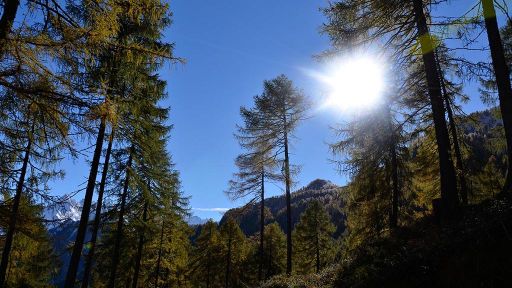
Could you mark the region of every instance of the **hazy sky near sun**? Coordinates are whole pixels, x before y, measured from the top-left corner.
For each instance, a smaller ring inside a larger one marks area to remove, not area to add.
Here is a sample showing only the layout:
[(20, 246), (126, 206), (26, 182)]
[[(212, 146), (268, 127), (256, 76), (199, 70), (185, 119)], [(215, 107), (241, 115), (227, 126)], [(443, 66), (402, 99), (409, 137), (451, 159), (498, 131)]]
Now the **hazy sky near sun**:
[[(329, 180), (337, 184), (346, 184), (347, 177), (337, 172), (328, 147), (336, 138), (330, 127), (344, 121), (339, 111), (320, 109), (319, 99), (325, 96), (326, 90), (319, 82), (306, 74), (305, 70), (322, 70), (322, 65), (312, 57), (330, 48), (328, 37), (319, 33), (321, 26), (326, 20), (320, 9), (327, 6), (328, 1), (296, 0), (174, 0), (170, 2), (174, 23), (165, 33), (165, 40), (176, 44), (175, 56), (185, 59), (187, 64), (166, 65), (159, 74), (168, 82), (167, 92), (169, 96), (161, 105), (171, 107), (170, 124), (174, 125), (168, 146), (181, 176), (182, 190), (189, 197), (193, 214), (204, 218), (209, 217), (219, 219), (224, 209), (242, 205), (245, 201), (231, 202), (224, 193), (235, 170), (234, 159), (241, 151), (233, 135), (240, 121), (239, 106), (251, 106), (253, 96), (261, 93), (263, 80), (270, 79), (285, 73), (315, 104), (309, 113), (310, 118), (302, 123), (297, 130), (291, 149), (291, 162), (303, 166), (295, 190), (318, 178)], [(89, 169), (83, 160), (65, 161), (63, 168), (68, 170), (64, 185), (58, 187), (62, 193), (76, 189), (76, 185), (85, 181)], [(458, 0), (441, 12), (457, 14), (472, 7), (478, 0)], [(475, 100), (465, 106), (468, 112), (484, 108), (471, 84), (467, 90)], [(280, 186), (270, 184), (267, 190), (268, 196), (282, 194)], [(67, 184), (74, 183), (74, 187)]]

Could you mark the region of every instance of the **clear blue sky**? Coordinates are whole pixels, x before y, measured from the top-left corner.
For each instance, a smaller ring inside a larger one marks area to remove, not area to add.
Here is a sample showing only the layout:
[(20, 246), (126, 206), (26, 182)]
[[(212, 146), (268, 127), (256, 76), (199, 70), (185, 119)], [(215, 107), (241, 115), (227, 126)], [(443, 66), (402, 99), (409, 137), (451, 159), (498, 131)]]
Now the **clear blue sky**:
[[(237, 123), (241, 123), (239, 115), (240, 106), (252, 106), (252, 96), (262, 93), (262, 81), (284, 73), (314, 101), (324, 94), (322, 86), (304, 73), (304, 69), (321, 69), (321, 65), (312, 57), (329, 48), (328, 37), (319, 33), (321, 25), (326, 21), (319, 9), (327, 5), (327, 1), (295, 0), (219, 0), (215, 1), (199, 0), (175, 0), (170, 3), (174, 16), (174, 24), (165, 32), (165, 39), (176, 44), (175, 55), (186, 60), (186, 64), (166, 65), (161, 72), (161, 77), (168, 81), (168, 99), (161, 104), (171, 107), (170, 124), (174, 125), (168, 148), (181, 175), (182, 189), (186, 196), (191, 196), (190, 205), (194, 214), (201, 217), (219, 219), (222, 215), (214, 208), (229, 208), (243, 205), (243, 201), (231, 202), (223, 192), (236, 169), (234, 159), (241, 151), (233, 136)], [(291, 151), (291, 161), (302, 166), (296, 188), (300, 188), (316, 178), (326, 179), (338, 184), (346, 184), (347, 178), (337, 172), (327, 145), (336, 139), (330, 127), (343, 121), (343, 116), (333, 111), (321, 110), (314, 108), (309, 113), (311, 118), (298, 127)], [(65, 161), (62, 167), (67, 170), (66, 180), (57, 185), (57, 194), (68, 193), (76, 189), (77, 184), (84, 182), (89, 170), (82, 159), (73, 161)], [(459, 15), (474, 5), (478, 0), (459, 0), (442, 10), (443, 14)], [(483, 109), (472, 83), (465, 91), (475, 99), (466, 106), (466, 112)], [(281, 188), (272, 184), (268, 189), (268, 196), (282, 194)], [(480, 53), (472, 57), (489, 57)]]
[[(166, 34), (166, 38), (176, 43), (176, 55), (187, 60), (187, 64), (170, 67), (162, 72), (162, 77), (168, 80), (169, 104), (171, 108), (171, 122), (175, 125), (169, 146), (181, 175), (184, 192), (192, 197), (191, 208), (226, 208), (242, 205), (243, 201), (233, 203), (225, 196), (224, 191), (235, 170), (234, 159), (241, 151), (233, 135), (236, 123), (240, 123), (239, 110), (241, 105), (252, 106), (252, 97), (261, 93), (263, 80), (272, 78), (282, 73), (286, 74), (309, 96), (318, 93), (315, 88), (316, 83), (300, 70), (317, 65), (312, 56), (328, 48), (328, 39), (318, 33), (324, 18), (319, 9), (322, 1), (295, 0), (279, 1), (255, 1), (225, 0), (219, 1), (190, 0), (177, 0), (170, 3), (174, 14), (174, 24)], [(330, 155), (326, 143), (332, 140), (329, 125), (335, 124), (336, 116), (329, 112), (316, 113), (312, 110), (311, 117), (298, 128), (292, 149), (291, 162), (302, 165), (302, 172), (299, 177), (297, 187), (302, 186), (317, 178), (328, 179), (339, 184), (345, 183), (345, 178), (339, 175), (329, 160)], [(219, 218), (220, 214), (216, 212), (193, 210), (197, 216)], [(269, 196), (282, 193), (279, 187), (272, 185), (268, 188)]]

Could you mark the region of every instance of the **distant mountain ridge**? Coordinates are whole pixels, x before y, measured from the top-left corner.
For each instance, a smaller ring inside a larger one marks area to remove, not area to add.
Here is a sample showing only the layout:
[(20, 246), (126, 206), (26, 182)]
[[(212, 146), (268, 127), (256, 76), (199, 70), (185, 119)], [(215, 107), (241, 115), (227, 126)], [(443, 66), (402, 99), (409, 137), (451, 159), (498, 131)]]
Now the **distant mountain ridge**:
[[(313, 200), (318, 200), (323, 204), (331, 217), (331, 220), (338, 228), (335, 234), (336, 238), (344, 232), (345, 228), (344, 224), (345, 216), (342, 211), (344, 204), (341, 195), (344, 188), (337, 185), (329, 181), (321, 179), (316, 179), (305, 186), (291, 193), (292, 227), (299, 221), (301, 215), (308, 206), (308, 203)], [(240, 227), (245, 234), (249, 236), (253, 235), (259, 232), (260, 206), (260, 202), (249, 204), (242, 207), (231, 209), (226, 212), (220, 221), (221, 225), (228, 217), (232, 217), (239, 222)], [(286, 202), (285, 195), (279, 195), (265, 199), (265, 210), (266, 224), (277, 222), (284, 231), (286, 231)]]

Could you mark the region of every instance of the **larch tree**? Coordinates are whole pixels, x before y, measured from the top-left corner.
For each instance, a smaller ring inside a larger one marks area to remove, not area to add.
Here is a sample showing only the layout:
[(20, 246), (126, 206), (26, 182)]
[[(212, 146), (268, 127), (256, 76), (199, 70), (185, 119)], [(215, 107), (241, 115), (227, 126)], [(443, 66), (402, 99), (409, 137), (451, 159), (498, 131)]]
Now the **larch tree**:
[(236, 222), (230, 217), (219, 229), (221, 240), (224, 246), (225, 268), (225, 277), (224, 286), (225, 288), (234, 287), (240, 287), (242, 284), (242, 279), (244, 272), (241, 268), (243, 263), (246, 259), (248, 250), (246, 237), (245, 236)]
[(302, 119), (304, 119), (308, 106), (304, 96), (301, 91), (294, 87), (292, 81), (282, 74), (273, 80), (268, 80), (264, 82), (264, 91), (261, 95), (254, 97), (255, 105), (254, 109), (260, 115), (253, 126), (252, 132), (268, 142), (273, 154), (282, 164), (282, 172), (285, 186), (287, 225), (287, 273), (292, 274), (292, 221), (291, 200), (292, 170), (290, 166), (289, 152), (290, 140), (294, 131)]
[(201, 231), (196, 241), (195, 246), (192, 252), (192, 257), (190, 266), (194, 287), (201, 287), (212, 288), (223, 287), (224, 281), (224, 269), (223, 265), (219, 265), (219, 263), (226, 263), (222, 257), (222, 244), (216, 223), (210, 220), (201, 227)]
[(493, 70), (495, 76), (499, 99), (499, 104), (503, 121), (503, 126), (505, 131), (505, 135), (507, 146), (508, 168), (503, 189), (503, 193), (510, 193), (512, 190), (512, 108), (512, 88), (510, 76), (510, 67), (508, 66), (502, 39), (501, 38), (499, 27), (497, 22), (496, 13), (493, 0), (481, 0), (487, 35), (491, 52)]
[[(439, 158), (442, 206), (441, 211), (443, 217), (448, 218), (457, 214), (456, 210), (458, 206), (457, 179), (452, 157), (449, 134), (445, 117), (446, 112), (441, 90), (440, 76), (438, 72), (434, 51), (437, 44), (436, 40), (430, 33), (426, 15), (424, 1), (420, 0), (402, 1), (384, 1), (378, 0), (370, 1), (348, 0), (334, 3), (324, 11), (329, 18), (328, 24), (324, 26), (324, 31), (329, 34), (335, 49), (343, 50), (350, 49), (380, 40), (384, 43), (384, 48), (397, 47), (391, 54), (391, 58), (398, 62), (409, 62), (419, 58), (424, 64), (424, 78), (427, 83), (430, 110), (435, 129), (438, 159)], [(364, 37), (355, 37), (362, 34)]]
[[(97, 70), (100, 78), (106, 79), (106, 99), (103, 103), (119, 103), (126, 100), (129, 95), (141, 93), (141, 83), (132, 82), (144, 78), (148, 71), (144, 69), (148, 65), (154, 69), (156, 64), (165, 59), (172, 59), (172, 45), (160, 42), (160, 31), (169, 25), (168, 6), (158, 1), (152, 1), (148, 3), (140, 3), (132, 9), (128, 10), (127, 6), (120, 3), (118, 7), (122, 12), (114, 18), (120, 25), (119, 33), (115, 36), (115, 40), (101, 56), (100, 64)], [(84, 243), (84, 239), (87, 228), (97, 174), (98, 170), (107, 122), (107, 116), (104, 112), (100, 117), (99, 131), (97, 135), (95, 148), (79, 226), (71, 259), (66, 278), (66, 287), (72, 287), (75, 283), (78, 266)], [(116, 261), (113, 261), (113, 265), (111, 281), (115, 277)], [(128, 187), (129, 182), (127, 179), (125, 191)], [(119, 108), (119, 114), (124, 108)], [(119, 69), (122, 64), (124, 69)], [(124, 106), (120, 104), (115, 107)], [(111, 282), (111, 287), (115, 284)]]
[[(43, 98), (38, 101), (16, 97), (13, 93), (7, 93), (3, 99), (3, 103), (9, 112), (3, 112), (2, 119), (3, 149), (8, 150), (13, 157), (7, 165), (14, 170), (2, 171), (2, 174), (8, 175), (7, 182), (2, 184), (8, 187), (14, 187), (12, 197), (7, 198), (11, 206), (8, 213), (9, 217), (0, 266), (0, 286), (4, 283), (6, 278), (7, 268), (15, 234), (23, 197), (45, 196), (44, 186), (53, 178), (62, 176), (62, 171), (55, 170), (55, 165), (60, 159), (62, 150), (67, 140), (68, 125), (64, 123), (60, 112), (60, 103)], [(50, 85), (45, 80), (33, 83), (34, 87), (38, 85)]]
[(312, 200), (309, 205), (301, 216), (299, 221), (294, 230), (294, 237), (296, 245), (297, 265), (303, 273), (314, 272), (318, 273), (326, 264), (332, 260), (329, 252), (334, 243), (332, 236), (336, 229), (332, 223), (329, 215), (320, 201)]
[(260, 230), (258, 277), (261, 282), (264, 262), (263, 255), (263, 239), (265, 223), (265, 183), (271, 181), (277, 181), (282, 180), (282, 175), (274, 171), (278, 164), (277, 160), (272, 153), (272, 146), (266, 137), (266, 133), (261, 133), (262, 128), (258, 127), (265, 116), (258, 109), (248, 109), (242, 106), (240, 113), (244, 122), (244, 126), (238, 126), (238, 132), (236, 136), (242, 148), (247, 149), (246, 153), (240, 155), (236, 158), (235, 163), (239, 171), (234, 174), (234, 179), (229, 181), (229, 189), (226, 193), (230, 199), (235, 200), (249, 196), (251, 197), (250, 202), (260, 202)]
[(264, 249), (266, 265), (265, 266), (265, 279), (269, 279), (270, 277), (286, 272), (286, 237), (284, 233), (280, 227), (278, 223), (274, 222), (274, 223), (266, 225), (265, 233), (264, 238)]

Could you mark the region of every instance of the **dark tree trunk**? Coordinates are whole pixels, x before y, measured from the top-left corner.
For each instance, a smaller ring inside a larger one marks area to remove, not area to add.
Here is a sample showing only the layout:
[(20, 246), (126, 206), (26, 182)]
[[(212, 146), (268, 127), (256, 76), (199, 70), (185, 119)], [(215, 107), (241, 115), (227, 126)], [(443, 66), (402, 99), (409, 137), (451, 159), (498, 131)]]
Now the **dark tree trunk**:
[(231, 234), (228, 235), (228, 250), (226, 262), (226, 267), (225, 284), (225, 288), (229, 288), (230, 277), (231, 271), (231, 263), (232, 245), (232, 238), (231, 231), (229, 231), (227, 232)]
[(165, 225), (165, 221), (163, 219), (162, 222), (161, 233), (160, 238), (159, 249), (157, 262), (155, 276), (155, 288), (158, 288), (158, 284), (160, 271), (161, 259), (162, 255), (163, 243), (164, 229)]
[(209, 288), (210, 286), (210, 278), (211, 262), (211, 256), (210, 251), (208, 251), (207, 260), (207, 275), (206, 288)]
[(292, 218), (291, 207), (290, 176), (289, 160), (288, 141), (288, 128), (286, 116), (286, 112), (285, 111), (283, 116), (284, 124), (284, 150), (285, 156), (284, 160), (285, 170), (286, 209), (287, 209), (287, 262), (286, 269), (287, 275), (291, 275), (292, 271)]
[(86, 259), (84, 274), (81, 287), (84, 288), (88, 288), (91, 275), (92, 267), (94, 259), (95, 247), (101, 219), (101, 215), (103, 196), (105, 188), (110, 158), (114, 136), (114, 130), (112, 129), (104, 160), (104, 163), (98, 195), (97, 205), (95, 213), (95, 218), (93, 224), (91, 239), (90, 241), (91, 247)]
[(502, 41), (497, 21), (493, 0), (482, 0), (483, 11), (484, 15), (486, 28), (491, 52), (493, 68), (495, 74), (504, 129), (507, 146), (508, 168), (504, 186), (501, 194), (507, 194), (511, 192), (512, 184), (512, 89), (510, 79), (510, 73), (509, 68), (506, 62)]
[(121, 203), (117, 225), (116, 235), (113, 254), (112, 259), (112, 264), (108, 288), (115, 288), (115, 283), (117, 271), (117, 267), (119, 262), (119, 257), (123, 226), (124, 222), (124, 216), (127, 197), (129, 185), (130, 177), (130, 171), (132, 163), (133, 151), (134, 147), (133, 146), (130, 148), (129, 157), (126, 169), (126, 176), (124, 184), (123, 191), (121, 197)]
[(398, 225), (398, 203), (399, 197), (398, 174), (398, 170), (397, 147), (397, 140), (396, 133), (391, 113), (391, 106), (388, 106), (386, 109), (390, 134), (389, 152), (391, 161), (390, 173), (391, 179), (387, 178), (391, 181), (391, 208), (390, 219), (389, 223), (390, 229), (395, 229)]
[(456, 211), (458, 207), (457, 182), (455, 170), (451, 156), (451, 152), (450, 141), (445, 116), (445, 110), (442, 97), (440, 79), (434, 54), (434, 44), (430, 35), (423, 9), (423, 0), (412, 0), (413, 3), (418, 35), (418, 40), (421, 45), (421, 49), (425, 70), (429, 93), (434, 125), (439, 159), (440, 169), (441, 191), (442, 207), (441, 211), (443, 218), (450, 218), (456, 215)]
[[(0, 43), (2, 46), (7, 44), (4, 41), (8, 35), (11, 31), (17, 12), (20, 2), (19, 0), (4, 0), (4, 4), (2, 17), (0, 19)], [(1, 47), (0, 50), (4, 50)], [(0, 52), (0, 57), (2, 53)]]
[(259, 256), (260, 258), (258, 270), (258, 281), (261, 281), (262, 279), (263, 264), (264, 258), (264, 232), (265, 218), (264, 214), (265, 210), (264, 199), (265, 201), (264, 187), (264, 183), (265, 175), (264, 170), (262, 170), (261, 177), (261, 194), (260, 215), (260, 231)]
[(12, 208), (9, 219), (9, 224), (1, 259), (0, 268), (0, 287), (4, 287), (5, 282), (6, 278), (7, 269), (9, 262), (9, 258), (12, 247), (13, 239), (15, 232), (19, 208), (22, 196), (23, 188), (26, 176), (27, 169), (31, 151), (32, 147), (34, 124), (32, 124), (32, 133), (28, 135), (28, 140), (27, 145), (25, 149), (25, 153), (16, 189), (16, 193), (14, 197), (13, 202)]
[(91, 168), (86, 189), (85, 197), (78, 229), (67, 273), (64, 287), (69, 288), (75, 287), (76, 277), (84, 242), (86, 232), (88, 227), (89, 217), (96, 180), (102, 149), (104, 138), (106, 125), (106, 121), (105, 117), (102, 117), (95, 146)]
[(135, 264), (134, 276), (132, 284), (132, 288), (137, 288), (140, 269), (142, 259), (142, 255), (144, 243), (145, 231), (146, 227), (145, 226), (147, 221), (148, 207), (148, 202), (146, 201), (144, 205), (143, 212), (143, 226), (139, 236), (138, 247), (136, 259)]
[[(316, 248), (316, 272), (317, 274), (320, 270), (320, 250), (319, 237), (319, 233), (317, 230), (316, 239), (316, 244), (315, 242)], [(318, 231), (318, 228), (317, 229)]]
[(393, 139), (390, 149), (391, 159), (392, 194), (392, 206), (390, 220), (390, 228), (393, 229), (398, 226), (398, 205), (399, 197), (398, 174), (398, 164), (396, 147), (396, 143)]
[(269, 237), (269, 243), (267, 243), (268, 248), (269, 246), (268, 261), (268, 265), (267, 269), (266, 278), (267, 279), (273, 275), (273, 270), (272, 259), (273, 261), (272, 252), (272, 239), (273, 238)]
[(437, 53), (436, 54), (436, 58), (440, 79), (442, 90), (443, 95), (448, 117), (449, 123), (450, 133), (452, 137), (453, 145), (455, 156), (456, 163), (455, 164), (458, 171), (458, 179), (460, 183), (460, 197), (463, 204), (466, 205), (468, 204), (468, 191), (463, 160), (455, 121), (454, 122), (454, 118), (452, 106), (449, 95), (447, 90), (443, 71), (441, 67)]

